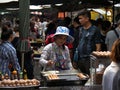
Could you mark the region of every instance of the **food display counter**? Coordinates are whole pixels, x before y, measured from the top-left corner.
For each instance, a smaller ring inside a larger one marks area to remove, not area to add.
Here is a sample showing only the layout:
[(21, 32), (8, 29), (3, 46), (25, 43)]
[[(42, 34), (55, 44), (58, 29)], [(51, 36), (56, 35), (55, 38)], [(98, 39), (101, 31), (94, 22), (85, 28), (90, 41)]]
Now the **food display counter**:
[[(44, 81), (43, 79), (39, 88), (39, 90), (102, 90), (102, 87), (101, 82), (103, 73), (102, 71), (102, 75), (101, 73), (97, 73), (99, 72), (98, 67), (100, 70), (101, 66), (103, 69), (103, 66), (100, 65), (104, 65), (104, 69), (111, 63), (109, 62), (111, 62), (109, 57), (110, 53), (111, 52), (106, 51), (108, 52), (93, 52), (91, 55), (91, 67), (94, 68), (95, 68), (96, 72), (93, 73), (96, 74), (94, 80), (96, 81), (91, 81), (91, 79), (92, 77), (86, 79), (86, 81), (78, 78), (76, 75), (79, 71), (74, 70), (72, 71), (61, 71), (58, 73), (57, 71), (57, 74), (59, 78), (59, 80), (49, 80), (47, 74), (47, 73), (51, 73), (49, 72), (44, 72), (40, 71), (43, 69), (40, 70), (38, 75), (36, 76), (40, 77), (41, 72), (42, 74), (42, 78), (44, 78)], [(33, 58), (37, 60), (38, 62), (39, 58)], [(35, 70), (38, 69), (37, 66)], [(97, 76), (99, 76), (100, 74), (100, 77)], [(39, 67), (40, 69), (40, 66)], [(41, 78), (40, 79), (41, 81)]]
[(93, 80), (91, 81), (95, 84), (97, 84), (101, 85), (102, 81), (103, 74), (105, 69), (111, 62), (110, 58), (109, 57), (111, 52), (109, 51), (94, 51), (91, 55), (91, 67), (93, 70), (91, 72), (91, 77)]
[(33, 90), (35, 88), (39, 88), (40, 84), (40, 81), (35, 79), (29, 80), (30, 79), (24, 80), (25, 79), (16, 80), (18, 79), (13, 80), (7, 79), (8, 80), (5, 79), (1, 81), (0, 82), (0, 90), (24, 90), (22, 89), (29, 90)]
[(81, 85), (82, 86), (88, 81), (89, 77), (88, 75), (82, 73), (77, 70), (63, 70), (61, 71), (51, 71), (41, 72), (43, 77), (44, 85), (45, 86), (66, 86), (77, 85)]
[(39, 90), (102, 90), (102, 86), (101, 85), (87, 86), (76, 86), (73, 85), (69, 86), (63, 86), (57, 87), (59, 86), (53, 87), (39, 87)]
[[(62, 71), (54, 71), (42, 72), (44, 79), (44, 84), (39, 87), (39, 90), (102, 90), (102, 86), (100, 85), (91, 85), (89, 76), (85, 74), (83, 74), (87, 77), (83, 79), (82, 80), (79, 76), (78, 78), (78, 73), (80, 73), (80, 71), (76, 70), (64, 70)], [(55, 79), (51, 80), (51, 77), (49, 80), (48, 77), (51, 73), (53, 74), (57, 74), (59, 78), (56, 77), (56, 81)]]

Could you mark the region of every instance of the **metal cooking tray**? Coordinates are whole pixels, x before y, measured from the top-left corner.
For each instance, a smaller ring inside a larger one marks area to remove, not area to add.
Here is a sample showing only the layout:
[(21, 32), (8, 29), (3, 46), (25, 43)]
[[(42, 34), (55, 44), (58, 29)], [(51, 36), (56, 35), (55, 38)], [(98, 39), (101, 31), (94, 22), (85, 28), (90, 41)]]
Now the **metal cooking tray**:
[(58, 75), (59, 79), (55, 79), (51, 80), (47, 78), (49, 77), (45, 76), (45, 81), (47, 86), (63, 86), (76, 85), (83, 85), (87, 82), (88, 78), (86, 79), (81, 79), (76, 75), (73, 74), (69, 75), (65, 74), (67, 75), (65, 75), (61, 74), (63, 75)]

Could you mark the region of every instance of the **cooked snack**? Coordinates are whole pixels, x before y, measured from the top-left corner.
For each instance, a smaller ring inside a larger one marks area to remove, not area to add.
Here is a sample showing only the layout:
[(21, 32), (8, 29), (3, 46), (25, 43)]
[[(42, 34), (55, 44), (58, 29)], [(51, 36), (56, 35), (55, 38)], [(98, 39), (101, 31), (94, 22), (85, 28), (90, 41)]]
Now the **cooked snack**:
[(49, 80), (59, 79), (59, 77), (55, 74), (49, 74), (48, 77)]
[(92, 54), (96, 56), (102, 57), (109, 56), (111, 54), (110, 51), (93, 51)]
[(86, 79), (88, 77), (86, 76), (82, 73), (78, 73), (77, 76), (81, 79)]
[(17, 79), (13, 80), (7, 79), (8, 80), (5, 79), (1, 81), (0, 82), (0, 87), (5, 87), (3, 86), (9, 87), (13, 87), (20, 86), (18, 87), (24, 86), (22, 87), (27, 86), (31, 86), (40, 85), (40, 81), (36, 80), (37, 79), (27, 80), (22, 79), (18, 80)]

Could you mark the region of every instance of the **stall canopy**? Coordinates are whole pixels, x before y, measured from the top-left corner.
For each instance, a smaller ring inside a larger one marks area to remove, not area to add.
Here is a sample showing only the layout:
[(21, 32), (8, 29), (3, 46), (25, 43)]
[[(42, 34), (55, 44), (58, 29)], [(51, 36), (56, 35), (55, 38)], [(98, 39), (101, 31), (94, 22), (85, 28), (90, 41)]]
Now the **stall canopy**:
[[(75, 10), (83, 8), (94, 7), (94, 8), (101, 7), (108, 7), (112, 5), (113, 5), (113, 1), (116, 5), (116, 3), (120, 3), (120, 0), (30, 0), (30, 5), (43, 5), (50, 4), (54, 7), (55, 7), (54, 3), (55, 4), (63, 3), (63, 5), (59, 7), (57, 7), (58, 9), (62, 11), (62, 10), (67, 11)], [(6, 8), (14, 8), (19, 7), (19, 1), (21, 0), (9, 0), (11, 1), (6, 0), (0, 0), (0, 9), (2, 9), (2, 10)], [(5, 3), (2, 2), (4, 1)]]

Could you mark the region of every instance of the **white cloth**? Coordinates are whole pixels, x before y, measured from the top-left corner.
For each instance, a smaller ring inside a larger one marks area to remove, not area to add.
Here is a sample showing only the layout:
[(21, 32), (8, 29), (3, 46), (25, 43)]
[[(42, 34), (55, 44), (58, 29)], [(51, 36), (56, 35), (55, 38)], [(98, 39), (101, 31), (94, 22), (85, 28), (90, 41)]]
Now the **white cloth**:
[[(71, 69), (73, 68), (71, 62), (69, 51), (68, 47), (66, 45), (64, 50), (62, 49), (59, 49), (61, 48), (57, 46), (56, 43), (52, 42), (54, 43), (51, 43), (45, 46), (42, 52), (41, 57), (39, 61), (40, 64), (44, 67), (45, 67), (45, 70), (51, 70), (55, 69), (54, 66), (55, 68), (54, 64), (52, 67), (47, 67), (46, 65), (48, 61), (48, 60), (52, 60), (55, 61), (56, 59), (56, 52), (59, 52), (57, 51), (61, 50), (63, 56), (66, 61), (67, 59), (67, 66), (65, 66)], [(54, 49), (55, 49), (55, 50), (54, 51)]]
[(120, 64), (118, 64), (114, 62), (112, 62), (106, 69), (103, 75), (103, 79), (102, 83), (103, 87), (103, 90), (120, 90)]

